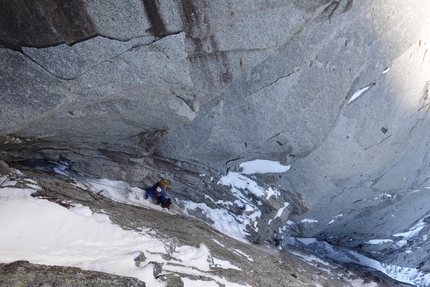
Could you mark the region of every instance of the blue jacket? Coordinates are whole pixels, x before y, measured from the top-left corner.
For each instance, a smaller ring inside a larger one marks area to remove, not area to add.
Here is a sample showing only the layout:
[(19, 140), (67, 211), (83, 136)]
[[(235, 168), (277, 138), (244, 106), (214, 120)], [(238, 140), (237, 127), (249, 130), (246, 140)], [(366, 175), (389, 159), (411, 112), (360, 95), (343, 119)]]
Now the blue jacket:
[[(147, 196), (151, 196), (153, 198), (157, 200), (162, 201), (166, 198), (166, 194), (162, 185), (157, 184), (155, 185), (149, 189), (146, 193)], [(157, 187), (159, 187), (161, 188), (161, 192), (156, 191)]]

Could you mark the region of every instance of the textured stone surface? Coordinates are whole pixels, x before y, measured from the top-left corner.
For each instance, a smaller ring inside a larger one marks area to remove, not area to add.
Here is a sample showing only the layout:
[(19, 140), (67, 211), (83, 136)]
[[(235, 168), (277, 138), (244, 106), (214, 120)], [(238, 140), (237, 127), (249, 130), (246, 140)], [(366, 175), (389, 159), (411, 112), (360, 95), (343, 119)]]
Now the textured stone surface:
[[(278, 161), (292, 166), (289, 171), (280, 175), (256, 176), (260, 182), (279, 187), (293, 208), (288, 219), (296, 223), (289, 231), (294, 235), (316, 237), (342, 246), (372, 252), (365, 242), (371, 239), (385, 238), (400, 241), (393, 234), (405, 231), (427, 215), (430, 210), (428, 198), (429, 158), (429, 41), (430, 5), (427, 1), (373, 0), (305, 1), (216, 1), (73, 1), (67, 4), (51, 0), (43, 3), (1, 2), (0, 23), (0, 84), (0, 114), (1, 158), (7, 162), (17, 159), (42, 157), (54, 159), (67, 158), (79, 171), (149, 184), (163, 173), (173, 178), (178, 196), (204, 202), (199, 187), (203, 170), (218, 178), (228, 170), (238, 170), (241, 162), (258, 158)], [(426, 227), (418, 239), (409, 242), (403, 250), (393, 252), (392, 245), (370, 254), (383, 261), (428, 270), (429, 245), (425, 239), (429, 231)], [(266, 202), (262, 222), (269, 222), (279, 203)], [(210, 196), (229, 191), (206, 180)], [(277, 225), (261, 231), (268, 238)], [(23, 139), (19, 143), (7, 140), (6, 136)], [(313, 219), (319, 222), (301, 224), (302, 219)], [(355, 99), (356, 92), (363, 89), (363, 93)]]
[[(341, 266), (335, 263), (321, 260), (310, 263), (301, 258), (307, 258), (310, 254), (291, 248), (287, 251), (280, 252), (274, 247), (266, 244), (254, 245), (233, 239), (215, 230), (201, 221), (170, 212), (164, 212), (157, 210), (115, 202), (108, 198), (96, 193), (78, 188), (70, 179), (50, 177), (48, 173), (36, 169), (20, 166), (23, 176), (37, 176), (37, 184), (42, 188), (32, 196), (49, 200), (69, 208), (77, 203), (87, 206), (94, 212), (103, 212), (115, 224), (126, 230), (150, 230), (152, 234), (163, 242), (167, 254), (163, 254), (166, 263), (150, 260), (151, 250), (135, 250), (141, 254), (146, 253), (147, 256), (139, 256), (139, 266), (152, 265), (154, 275), (169, 287), (184, 286), (181, 278), (187, 277), (192, 280), (207, 281), (215, 285), (216, 278), (247, 286), (285, 286), (294, 287), (305, 286), (333, 286), (337, 287), (356, 286), (354, 282), (376, 283), (382, 287), (405, 287), (409, 285), (396, 282), (378, 272), (362, 270), (353, 266), (347, 271)], [(23, 261), (0, 265), (0, 286), (54, 286), (59, 284), (63, 286), (145, 286), (145, 284), (135, 278), (128, 278), (99, 272), (85, 271), (79, 268), (69, 267), (36, 265)], [(196, 272), (196, 276), (181, 273), (182, 268), (188, 268), (170, 256), (180, 246), (200, 246), (202, 243), (207, 247), (212, 257), (227, 261), (239, 269), (220, 268), (214, 265), (208, 270), (190, 269), (189, 273)], [(25, 179), (18, 179), (15, 187), (26, 187)], [(318, 268), (316, 262), (324, 264), (324, 268)], [(170, 264), (179, 268), (172, 270)]]
[(94, 36), (97, 32), (92, 19), (85, 8), (85, 1), (79, 0), (74, 0), (65, 2), (56, 0), (36, 1), (17, 0), (13, 2), (3, 1), (0, 2), (0, 44), (13, 48), (18, 49), (23, 46), (37, 46), (41, 47), (45, 46), (54, 45), (64, 42), (71, 44), (78, 41)]
[(6, 264), (0, 264), (0, 283), (3, 286), (39, 286), (43, 287), (58, 286), (70, 287), (85, 286), (99, 286), (146, 287), (145, 283), (135, 278), (118, 276), (100, 272), (83, 270), (76, 267), (50, 266), (36, 264), (32, 264), (27, 261), (17, 261)]
[[(138, 134), (172, 129), (193, 119), (196, 114), (187, 102), (187, 92), (192, 85), (185, 60), (184, 43), (184, 34), (180, 33), (160, 40), (149, 45), (146, 37), (124, 42), (106, 39), (98, 37), (72, 46), (62, 45), (41, 50), (26, 48), (22, 49), (29, 55), (1, 48), (3, 55), (0, 60), (5, 68), (1, 73), (3, 92), (2, 97), (3, 102), (2, 113), (5, 119), (1, 124), (1, 129), (10, 131), (19, 129), (28, 137), (36, 137), (49, 138), (53, 141), (63, 141), (66, 137), (71, 146), (85, 142), (92, 147), (103, 147), (103, 143), (107, 144), (120, 141), (128, 137), (138, 137)], [(140, 148), (136, 140), (132, 145), (136, 148)], [(129, 140), (125, 140), (124, 145), (130, 145)]]

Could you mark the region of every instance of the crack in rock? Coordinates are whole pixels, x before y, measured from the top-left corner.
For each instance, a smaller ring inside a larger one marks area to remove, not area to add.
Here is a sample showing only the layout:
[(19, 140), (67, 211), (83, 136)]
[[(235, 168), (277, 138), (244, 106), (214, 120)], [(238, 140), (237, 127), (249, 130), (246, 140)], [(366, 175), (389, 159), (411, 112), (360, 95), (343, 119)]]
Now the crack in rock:
[(290, 76), (295, 74), (299, 72), (300, 70), (300, 68), (296, 66), (297, 67), (293, 67), (288, 74), (281, 76), (276, 79), (270, 83), (262, 87), (256, 91), (251, 93), (250, 95), (252, 95), (260, 92), (260, 91), (265, 89), (274, 85), (279, 81), (286, 78), (290, 77)]
[(369, 150), (369, 149), (379, 145), (383, 143), (385, 141), (392, 136), (392, 134), (388, 136), (383, 139), (379, 142), (375, 144), (364, 148), (363, 146), (364, 151), (365, 150)]
[[(167, 37), (179, 35), (181, 31), (173, 33), (167, 34), (162, 37), (155, 37), (151, 36), (137, 37), (125, 40), (115, 39), (103, 36), (98, 36), (80, 42), (73, 45), (64, 44), (42, 48), (22, 47), (22, 54), (45, 71), (58, 79), (66, 81), (74, 80), (83, 75), (88, 73), (97, 67), (105, 63), (110, 62), (125, 54), (141, 47), (148, 47), (157, 42)], [(97, 54), (94, 47), (97, 47)]]

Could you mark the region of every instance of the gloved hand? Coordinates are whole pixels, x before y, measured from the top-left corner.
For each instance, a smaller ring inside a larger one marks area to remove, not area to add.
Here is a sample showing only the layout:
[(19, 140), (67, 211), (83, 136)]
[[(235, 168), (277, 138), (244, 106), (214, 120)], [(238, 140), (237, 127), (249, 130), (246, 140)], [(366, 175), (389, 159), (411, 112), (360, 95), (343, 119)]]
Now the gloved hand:
[(148, 199), (148, 195), (146, 195), (144, 197), (146, 201)]

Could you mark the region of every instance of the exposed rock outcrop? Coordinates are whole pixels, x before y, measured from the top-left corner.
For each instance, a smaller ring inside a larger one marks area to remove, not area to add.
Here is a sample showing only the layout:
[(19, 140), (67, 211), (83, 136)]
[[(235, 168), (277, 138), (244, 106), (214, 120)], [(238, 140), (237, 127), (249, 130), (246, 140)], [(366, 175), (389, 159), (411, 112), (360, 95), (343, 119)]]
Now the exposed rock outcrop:
[[(153, 276), (166, 284), (167, 287), (183, 286), (186, 278), (200, 281), (205, 280), (214, 285), (217, 280), (226, 284), (230, 282), (246, 286), (287, 286), (291, 287), (320, 285), (324, 286), (355, 286), (360, 283), (391, 287), (395, 286), (402, 287), (410, 285), (396, 282), (382, 273), (351, 266), (347, 270), (342, 266), (330, 261), (324, 261), (292, 247), (285, 251), (279, 252), (274, 246), (266, 244), (254, 245), (233, 239), (215, 230), (201, 221), (172, 212), (167, 212), (116, 202), (96, 191), (81, 189), (73, 179), (32, 168), (19, 166), (22, 177), (15, 179), (13, 186), (24, 188), (37, 184), (40, 188), (31, 196), (55, 202), (66, 208), (85, 205), (90, 208), (92, 212), (105, 215), (115, 224), (126, 230), (142, 231), (146, 230), (161, 240), (165, 248), (153, 246), (154, 250), (137, 250), (134, 259), (136, 267), (152, 266)], [(74, 267), (48, 266), (21, 261), (0, 265), (0, 285), (8, 286), (145, 286), (145, 283), (134, 278), (118, 276), (104, 273), (84, 270)], [(211, 256), (230, 263), (233, 268), (224, 268), (212, 263), (208, 271), (195, 268), (186, 273), (186, 266), (181, 265), (181, 261), (171, 256), (180, 247), (200, 246), (203, 243), (210, 251)], [(161, 248), (167, 252), (154, 261), (154, 252), (158, 253)], [(319, 264), (323, 264), (324, 268), (318, 268)], [(43, 224), (49, 224), (49, 219)]]
[(27, 261), (18, 261), (6, 264), (0, 264), (0, 283), (4, 286), (42, 286), (40, 287), (57, 286), (71, 287), (80, 286), (112, 286), (130, 287), (134, 286), (139, 287), (146, 287), (145, 283), (135, 278), (130, 278), (99, 272), (82, 270), (82, 269), (74, 267), (54, 266), (49, 266), (37, 264), (32, 264)]

